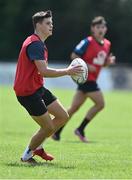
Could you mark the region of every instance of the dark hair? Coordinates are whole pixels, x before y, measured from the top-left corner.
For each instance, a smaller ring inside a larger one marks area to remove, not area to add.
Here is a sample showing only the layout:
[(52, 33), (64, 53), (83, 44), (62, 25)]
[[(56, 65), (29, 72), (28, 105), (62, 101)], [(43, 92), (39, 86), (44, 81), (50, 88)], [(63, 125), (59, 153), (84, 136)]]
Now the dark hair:
[(91, 26), (94, 26), (98, 24), (102, 24), (106, 25), (107, 24), (105, 18), (102, 16), (98, 16), (94, 18), (91, 23)]
[(32, 21), (34, 29), (36, 28), (36, 24), (39, 23), (40, 23), (44, 20), (43, 19), (47, 18), (52, 17), (52, 12), (49, 10), (45, 11), (41, 11), (36, 13), (32, 16)]

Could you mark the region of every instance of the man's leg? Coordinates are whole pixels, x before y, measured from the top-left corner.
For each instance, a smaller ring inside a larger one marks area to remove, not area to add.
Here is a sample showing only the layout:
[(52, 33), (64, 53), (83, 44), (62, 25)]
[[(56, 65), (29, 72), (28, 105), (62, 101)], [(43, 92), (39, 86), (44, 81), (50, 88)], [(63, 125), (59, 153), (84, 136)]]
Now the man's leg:
[(87, 141), (84, 134), (84, 130), (89, 123), (96, 115), (96, 114), (104, 108), (104, 99), (103, 95), (101, 91), (94, 91), (96, 92), (87, 93), (87, 97), (89, 97), (94, 103), (94, 105), (90, 108), (85, 117), (80, 125), (76, 130), (76, 135), (78, 135), (78, 137), (80, 133), (80, 136), (79, 138), (83, 141), (83, 139), (85, 143)]
[(46, 138), (50, 136), (51, 132), (55, 131), (54, 130), (54, 126), (51, 118), (48, 112), (47, 111), (44, 115), (40, 116), (32, 116), (32, 117), (37, 123), (38, 125), (39, 123), (40, 129), (41, 130), (37, 131), (37, 132), (32, 138), (30, 142), (29, 147), (31, 150), (35, 150)]
[[(31, 140), (22, 157), (22, 160), (25, 161), (32, 157), (33, 154), (41, 157), (46, 160), (51, 160), (54, 158), (50, 155), (46, 154), (42, 146), (42, 142), (48, 137), (51, 135), (67, 121), (69, 116), (67, 112), (65, 111), (63, 107), (52, 93), (47, 89), (43, 87), (34, 94), (32, 96), (26, 97), (18, 97), (18, 99), (21, 105), (25, 107), (25, 108), (29, 113), (35, 121), (40, 127), (39, 131), (33, 136)], [(54, 119), (52, 120), (49, 114), (50, 113), (54, 115)], [(48, 111), (49, 109), (49, 113)]]
[(52, 135), (54, 133), (65, 124), (66, 124), (69, 118), (69, 116), (67, 112), (60, 102), (58, 101), (60, 100), (57, 100), (55, 101), (48, 106), (47, 105), (48, 112), (54, 116), (53, 120), (52, 120), (54, 127), (54, 131), (49, 135)]
[[(39, 124), (41, 128), (40, 129), (32, 138), (29, 144), (28, 148), (21, 159), (26, 160), (32, 155), (32, 151), (34, 151), (34, 155), (38, 155), (42, 157), (43, 159), (48, 160), (52, 160), (53, 158), (52, 156), (47, 154), (44, 152), (43, 152), (42, 148), (37, 150), (36, 150), (38, 146), (40, 146), (45, 139), (50, 136), (59, 128), (64, 125), (67, 121), (69, 116), (68, 115), (68, 114), (64, 108), (58, 100), (57, 100), (53, 102), (48, 106), (47, 105), (48, 112), (41, 116), (32, 116), (33, 119)], [(54, 115), (54, 119), (52, 121), (49, 115), (49, 113), (53, 115)], [(31, 153), (26, 153), (29, 152)]]
[[(46, 113), (40, 116), (32, 116), (32, 117), (35, 121), (40, 126), (40, 130), (38, 130), (36, 134), (32, 137), (30, 142), (23, 155), (22, 158), (23, 161), (26, 161), (32, 157), (33, 153), (33, 151), (35, 151), (37, 147), (41, 145), (44, 140), (54, 131), (54, 126), (48, 112), (46, 112)], [(53, 158), (53, 157), (47, 154), (41, 150), (41, 157), (46, 160), (52, 160)]]
[[(71, 118), (72, 116), (80, 107), (85, 101), (87, 97), (86, 94), (85, 94), (81, 91), (77, 90), (76, 94), (74, 95), (72, 103), (69, 109), (68, 110), (69, 117)], [(60, 140), (60, 135), (64, 127), (63, 125), (57, 132), (56, 130), (56, 133), (51, 137), (55, 140)]]

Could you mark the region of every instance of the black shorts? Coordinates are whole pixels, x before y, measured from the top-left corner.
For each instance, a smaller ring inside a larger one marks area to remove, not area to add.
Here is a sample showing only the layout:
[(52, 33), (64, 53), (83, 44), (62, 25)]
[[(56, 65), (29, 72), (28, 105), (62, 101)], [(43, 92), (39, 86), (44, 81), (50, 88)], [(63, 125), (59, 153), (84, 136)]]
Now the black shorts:
[(31, 116), (38, 116), (42, 115), (47, 112), (47, 106), (51, 104), (51, 103), (57, 99), (49, 90), (43, 87), (39, 88), (34, 94), (27, 96), (17, 96), (17, 98), (19, 102), (28, 112)]
[(77, 88), (77, 90), (79, 90), (85, 93), (89, 92), (100, 91), (100, 87), (99, 89), (98, 85), (96, 81), (88, 81), (83, 84), (79, 84)]

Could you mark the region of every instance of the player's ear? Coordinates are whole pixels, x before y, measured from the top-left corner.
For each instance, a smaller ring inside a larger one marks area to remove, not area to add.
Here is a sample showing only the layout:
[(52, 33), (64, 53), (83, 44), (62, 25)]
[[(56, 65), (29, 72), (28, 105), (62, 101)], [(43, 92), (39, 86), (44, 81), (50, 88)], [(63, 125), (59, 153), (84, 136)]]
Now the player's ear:
[(43, 20), (42, 22), (37, 22), (36, 24), (36, 28), (40, 28), (42, 24)]
[(39, 28), (40, 24), (38, 21), (36, 24), (36, 29)]

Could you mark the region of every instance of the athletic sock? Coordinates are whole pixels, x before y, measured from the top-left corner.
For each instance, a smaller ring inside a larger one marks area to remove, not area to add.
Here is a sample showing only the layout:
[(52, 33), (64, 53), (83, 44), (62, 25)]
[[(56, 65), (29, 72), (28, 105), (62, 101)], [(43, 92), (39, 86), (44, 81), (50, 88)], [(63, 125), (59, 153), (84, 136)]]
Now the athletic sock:
[(33, 154), (32, 155), (32, 151), (33, 150), (29, 149), (29, 147), (27, 147), (24, 152), (22, 156), (22, 160), (26, 161), (27, 160), (31, 158)]
[(80, 125), (77, 129), (81, 132), (85, 131), (84, 130), (84, 129), (90, 121), (89, 119), (85, 118), (84, 119)]
[(60, 134), (62, 131), (64, 127), (63, 125), (60, 129), (57, 129), (59, 130), (55, 132), (56, 137), (57, 136), (60, 136)]

